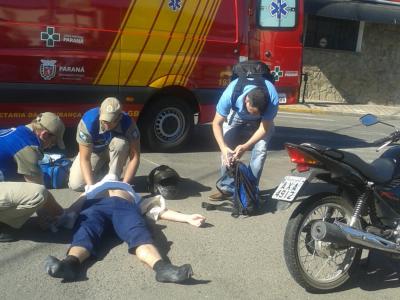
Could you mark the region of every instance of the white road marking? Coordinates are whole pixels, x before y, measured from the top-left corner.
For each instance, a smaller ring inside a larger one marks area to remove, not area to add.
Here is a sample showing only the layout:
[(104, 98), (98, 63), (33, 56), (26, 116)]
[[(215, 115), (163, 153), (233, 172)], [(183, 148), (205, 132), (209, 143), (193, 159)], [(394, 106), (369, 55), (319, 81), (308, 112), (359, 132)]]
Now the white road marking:
[(161, 165), (157, 163), (145, 158), (141, 158), (141, 159), (150, 163), (156, 166), (160, 166)]
[[(337, 121), (337, 120), (325, 118), (317, 118), (307, 114), (291, 113), (279, 113), (278, 117), (281, 116), (279, 117), (295, 119), (314, 120), (325, 121), (333, 122)], [(303, 116), (300, 116), (301, 115)]]

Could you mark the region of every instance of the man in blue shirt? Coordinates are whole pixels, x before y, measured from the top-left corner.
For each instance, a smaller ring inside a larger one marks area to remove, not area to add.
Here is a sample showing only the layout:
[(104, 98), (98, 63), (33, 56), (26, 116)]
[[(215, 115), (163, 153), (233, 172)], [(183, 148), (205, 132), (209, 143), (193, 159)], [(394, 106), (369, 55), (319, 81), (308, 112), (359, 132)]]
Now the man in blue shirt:
[(268, 144), (274, 131), (274, 119), (278, 110), (279, 100), (277, 92), (273, 84), (265, 79), (265, 88), (250, 84), (245, 86), (242, 93), (235, 101), (231, 101), (232, 94), (238, 78), (230, 83), (220, 98), (216, 108), (216, 113), (212, 125), (214, 135), (221, 151), (221, 161), (222, 159), (221, 172), (222, 178), (217, 184), (218, 192), (209, 196), (209, 199), (215, 201), (228, 199), (233, 195), (234, 189), (234, 179), (227, 174), (227, 169), (235, 160), (239, 160), (246, 151), (252, 149), (252, 151), (249, 165), (253, 174), (259, 182), (267, 154), (267, 150)]

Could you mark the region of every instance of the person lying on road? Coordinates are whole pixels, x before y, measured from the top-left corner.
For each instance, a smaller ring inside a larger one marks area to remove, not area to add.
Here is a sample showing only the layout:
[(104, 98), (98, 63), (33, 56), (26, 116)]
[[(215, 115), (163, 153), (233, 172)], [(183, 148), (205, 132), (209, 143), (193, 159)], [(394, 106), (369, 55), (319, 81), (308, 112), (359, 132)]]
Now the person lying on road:
[[(205, 217), (198, 214), (184, 214), (166, 208), (164, 199), (160, 196), (152, 198), (142, 199), (135, 193), (130, 185), (119, 181), (109, 180), (107, 177), (93, 186), (80, 197), (70, 208), (70, 212), (80, 210), (74, 229), (73, 240), (65, 258), (60, 260), (53, 256), (48, 256), (45, 261), (45, 269), (50, 276), (71, 281), (77, 279), (82, 263), (92, 255), (96, 254), (96, 246), (99, 242), (106, 228), (112, 226), (119, 238), (127, 243), (129, 252), (136, 255), (140, 260), (152, 268), (156, 273), (156, 280), (160, 282), (182, 282), (190, 278), (193, 273), (191, 265), (187, 264), (180, 266), (173, 265), (163, 260), (153, 242), (152, 238), (142, 214), (144, 213), (154, 220), (161, 219), (188, 223), (199, 228), (205, 221)], [(105, 192), (109, 195), (98, 197)]]

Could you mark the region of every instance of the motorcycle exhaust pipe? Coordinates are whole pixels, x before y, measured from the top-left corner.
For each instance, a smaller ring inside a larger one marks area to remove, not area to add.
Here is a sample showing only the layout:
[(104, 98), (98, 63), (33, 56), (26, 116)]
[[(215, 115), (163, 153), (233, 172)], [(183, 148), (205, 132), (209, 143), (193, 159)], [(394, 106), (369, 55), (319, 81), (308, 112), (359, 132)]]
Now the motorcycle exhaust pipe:
[(311, 228), (311, 235), (314, 240), (335, 243), (341, 246), (352, 246), (370, 249), (374, 249), (392, 253), (400, 254), (400, 246), (395, 243), (376, 235), (354, 228), (340, 222), (329, 223), (322, 221), (316, 221)]

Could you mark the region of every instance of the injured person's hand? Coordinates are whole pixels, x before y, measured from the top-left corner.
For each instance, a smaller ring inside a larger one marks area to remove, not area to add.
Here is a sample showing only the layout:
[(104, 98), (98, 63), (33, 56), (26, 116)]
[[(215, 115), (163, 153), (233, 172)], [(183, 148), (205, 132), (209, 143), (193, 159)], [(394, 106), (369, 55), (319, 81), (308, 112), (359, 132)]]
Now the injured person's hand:
[(205, 222), (206, 218), (203, 216), (199, 214), (190, 214), (192, 215), (187, 215), (187, 223), (188, 223), (194, 226), (198, 227), (202, 226)]

